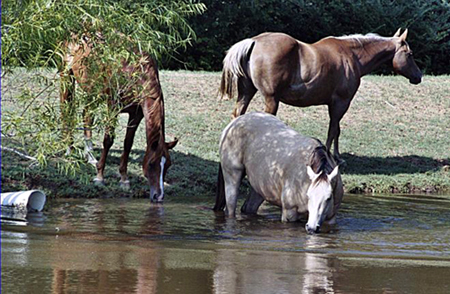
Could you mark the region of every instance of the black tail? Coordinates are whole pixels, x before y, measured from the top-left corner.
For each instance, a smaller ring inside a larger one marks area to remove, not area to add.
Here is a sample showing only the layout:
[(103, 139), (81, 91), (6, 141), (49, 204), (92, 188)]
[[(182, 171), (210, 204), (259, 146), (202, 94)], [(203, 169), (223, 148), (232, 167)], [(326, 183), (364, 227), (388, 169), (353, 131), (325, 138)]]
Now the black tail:
[(216, 201), (215, 205), (213, 209), (215, 211), (223, 211), (226, 205), (225, 190), (224, 179), (222, 171), (221, 164), (219, 164), (219, 168), (217, 186), (216, 197)]

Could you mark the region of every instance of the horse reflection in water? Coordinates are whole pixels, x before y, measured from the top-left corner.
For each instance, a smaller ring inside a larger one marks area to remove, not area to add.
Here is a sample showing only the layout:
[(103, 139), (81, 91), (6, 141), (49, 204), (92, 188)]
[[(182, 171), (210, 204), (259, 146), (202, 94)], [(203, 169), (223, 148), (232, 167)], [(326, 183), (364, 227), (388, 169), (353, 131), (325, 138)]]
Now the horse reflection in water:
[(305, 252), (307, 253), (296, 253), (264, 252), (250, 251), (246, 252), (231, 250), (222, 250), (217, 252), (217, 266), (214, 272), (213, 279), (213, 288), (215, 294), (235, 293), (303, 293), (307, 294), (314, 293), (335, 293), (335, 277), (330, 264), (331, 260), (320, 254)]
[[(58, 220), (58, 226), (61, 230), (61, 235), (51, 239), (45, 243), (45, 247), (49, 254), (41, 266), (46, 265), (52, 267), (52, 274), (51, 293), (58, 294), (75, 292), (90, 293), (157, 293), (158, 270), (161, 260), (161, 256), (157, 249), (147, 243), (143, 246), (141, 235), (148, 236), (162, 234), (160, 226), (154, 219), (164, 215), (164, 205), (155, 205), (137, 212), (135, 208), (129, 208), (127, 203), (106, 205), (102, 202), (94, 201), (81, 206), (80, 213), (76, 215), (81, 221), (73, 221), (74, 215), (65, 215), (62, 207), (60, 213), (64, 216)], [(79, 231), (80, 224), (85, 218), (89, 220), (89, 231)], [(122, 235), (116, 232), (126, 232), (131, 229), (133, 233)], [(132, 251), (128, 245), (133, 242)]]
[(252, 190), (241, 211), (247, 214), (255, 214), (264, 200), (282, 208), (282, 222), (296, 221), (303, 214), (308, 213), (308, 221), (305, 228), (309, 234), (319, 232), (321, 225), (326, 221), (332, 225), (335, 221), (335, 217), (343, 197), (343, 186), (337, 165), (324, 146), (316, 139), (300, 135), (272, 115), (263, 113), (251, 113), (234, 119), (223, 131), (220, 142), (220, 161), (216, 202), (214, 210), (221, 211), (226, 207), (226, 211), (229, 217), (234, 217), (240, 185), (243, 178), (247, 174)]
[(399, 29), (393, 37), (382, 37), (374, 34), (339, 37), (327, 37), (313, 44), (307, 44), (281, 33), (264, 33), (249, 39), (241, 41), (232, 46), (224, 59), (223, 72), (220, 90), (222, 96), (233, 97), (233, 89), (237, 87), (237, 102), (233, 113), (234, 117), (244, 114), (256, 92), (260, 91), (265, 100), (265, 111), (275, 115), (280, 101), (289, 105), (300, 107), (306, 107), (314, 105), (328, 105), (330, 121), (326, 146), (329, 151), (334, 140), (334, 155), (336, 159), (340, 160), (338, 141), (340, 133), (340, 121), (348, 109), (353, 98), (359, 87), (361, 77), (374, 71), (383, 63), (392, 62), (394, 71), (406, 77), (413, 85), (421, 82), (422, 74), (415, 62), (410, 48), (406, 41), (407, 29), (402, 35)]

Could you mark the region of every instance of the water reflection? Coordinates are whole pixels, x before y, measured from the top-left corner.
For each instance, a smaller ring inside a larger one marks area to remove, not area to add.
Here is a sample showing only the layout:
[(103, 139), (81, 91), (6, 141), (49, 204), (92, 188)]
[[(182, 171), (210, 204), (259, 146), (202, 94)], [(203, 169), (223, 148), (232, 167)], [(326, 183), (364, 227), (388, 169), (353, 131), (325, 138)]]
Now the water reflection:
[[(333, 274), (330, 264), (330, 260), (324, 256), (319, 254), (306, 252), (304, 264), (306, 271), (303, 277), (303, 282), (302, 293), (335, 293), (334, 289)], [(314, 236), (309, 236), (305, 243), (305, 249), (313, 251), (318, 249), (322, 250), (326, 249), (329, 245), (326, 241), (327, 239), (318, 235), (312, 235)]]
[(278, 210), (254, 217), (241, 216), (231, 220), (215, 215), (210, 210), (202, 209), (209, 203), (167, 203), (163, 205), (150, 205), (147, 201), (133, 200), (68, 200), (49, 207), (36, 227), (28, 217), (28, 226), (19, 226), (2, 222), (1, 240), (2, 260), (2, 293), (50, 293), (246, 293), (356, 293), (367, 292), (450, 293), (450, 236), (448, 232), (450, 201), (429, 199), (414, 201), (407, 199), (404, 204), (396, 197), (393, 201), (369, 197), (358, 198), (354, 196), (346, 199), (336, 227), (330, 228), (329, 233), (309, 236), (304, 231), (304, 223), (280, 223)]
[(159, 260), (157, 252), (153, 249), (140, 248), (138, 247), (132, 251), (122, 250), (110, 252), (112, 248), (106, 249), (99, 249), (97, 245), (92, 245), (96, 248), (85, 247), (81, 249), (86, 257), (82, 258), (79, 253), (64, 251), (52, 251), (52, 255), (58, 255), (51, 263), (51, 268), (53, 268), (53, 276), (51, 286), (51, 293), (78, 293), (82, 292), (97, 293), (157, 293), (157, 272)]
[[(217, 265), (214, 271), (214, 293), (220, 294), (233, 293), (335, 293), (334, 288), (334, 272), (331, 268), (330, 264), (330, 260), (326, 255), (317, 253), (305, 252), (298, 253), (245, 251), (224, 249), (217, 251)], [(323, 250), (327, 246), (327, 239), (314, 236), (305, 241), (305, 250), (321, 248)]]

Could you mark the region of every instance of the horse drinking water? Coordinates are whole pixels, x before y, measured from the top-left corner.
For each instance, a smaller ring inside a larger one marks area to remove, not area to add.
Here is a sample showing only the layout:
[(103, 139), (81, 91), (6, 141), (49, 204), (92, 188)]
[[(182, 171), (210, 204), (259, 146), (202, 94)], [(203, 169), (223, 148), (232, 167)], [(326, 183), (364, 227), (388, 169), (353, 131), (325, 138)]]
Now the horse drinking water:
[(337, 164), (323, 145), (316, 139), (300, 135), (272, 115), (263, 113), (249, 113), (234, 120), (226, 127), (222, 133), (219, 150), (220, 154), (220, 161), (218, 183), (218, 189), (214, 211), (221, 211), (226, 207), (227, 215), (234, 217), (240, 183), (246, 174), (253, 190), (241, 210), (245, 213), (256, 213), (259, 207), (264, 200), (281, 207), (282, 211), (281, 221), (285, 222), (298, 220), (300, 214), (308, 213), (308, 221), (305, 227), (308, 233), (319, 232), (320, 228), (324, 221), (333, 223), (343, 196), (343, 187)]
[(385, 62), (392, 62), (394, 71), (406, 77), (413, 84), (421, 83), (422, 75), (413, 58), (411, 50), (406, 42), (407, 30), (400, 36), (400, 28), (393, 37), (382, 37), (374, 34), (339, 37), (327, 37), (313, 44), (307, 44), (281, 33), (264, 33), (250, 39), (246, 39), (237, 43), (230, 48), (223, 62), (223, 71), (220, 89), (221, 95), (233, 96), (233, 89), (237, 86), (237, 102), (233, 113), (234, 117), (244, 114), (251, 100), (258, 90), (265, 97), (265, 111), (275, 115), (280, 101), (287, 104), (300, 107), (306, 107), (314, 105), (328, 105), (330, 121), (326, 146), (329, 151), (334, 140), (334, 157), (340, 161), (338, 140), (340, 133), (340, 121), (348, 109), (353, 98), (360, 84), (361, 77), (373, 71)]
[[(89, 62), (95, 52), (92, 40), (84, 33), (79, 40), (74, 39), (67, 46), (68, 50), (63, 59), (65, 66), (64, 70), (60, 73), (62, 82), (68, 82), (61, 89), (61, 106), (63, 116), (70, 113), (71, 108), (75, 107), (72, 103), (76, 80), (87, 93), (92, 90), (94, 75), (102, 77), (104, 81), (101, 93), (107, 96), (107, 106), (113, 111), (118, 108), (122, 113), (128, 113), (129, 117), (124, 144), (124, 149), (120, 161), (121, 186), (128, 189), (129, 185), (127, 170), (128, 160), (136, 131), (142, 119), (144, 118), (147, 146), (143, 162), (143, 172), (148, 181), (150, 188), (150, 200), (160, 202), (164, 199), (164, 178), (171, 163), (169, 151), (177, 144), (177, 140), (167, 143), (165, 141), (164, 114), (164, 100), (159, 78), (158, 69), (155, 60), (146, 54), (142, 54), (138, 62), (132, 65), (124, 60), (116, 75), (121, 75), (125, 78), (117, 79), (123, 83), (116, 86), (113, 82), (111, 68), (103, 64), (97, 65), (101, 72), (94, 72), (89, 67)], [(107, 155), (114, 141), (114, 125), (106, 128), (103, 143), (103, 148), (98, 164), (91, 154), (90, 163), (96, 163), (97, 171), (96, 182), (104, 183), (104, 171)], [(91, 118), (86, 114), (85, 119), (85, 137), (90, 143), (91, 135), (90, 126)], [(114, 99), (113, 93), (118, 93), (119, 99)], [(63, 122), (68, 120), (63, 117)], [(68, 136), (71, 137), (70, 129)]]

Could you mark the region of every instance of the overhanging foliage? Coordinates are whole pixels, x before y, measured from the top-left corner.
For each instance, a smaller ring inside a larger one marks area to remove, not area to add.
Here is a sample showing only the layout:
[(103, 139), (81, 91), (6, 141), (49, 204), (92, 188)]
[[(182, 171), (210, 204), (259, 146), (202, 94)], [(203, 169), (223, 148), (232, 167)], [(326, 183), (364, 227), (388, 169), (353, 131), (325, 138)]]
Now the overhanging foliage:
[[(187, 22), (188, 17), (204, 12), (206, 8), (203, 4), (190, 0), (140, 0), (136, 1), (114, 0), (76, 0), (72, 1), (56, 0), (4, 0), (2, 4), (2, 76), (9, 74), (9, 83), (2, 86), (2, 103), (9, 104), (9, 110), (2, 113), (2, 134), (5, 144), (11, 144), (22, 153), (35, 158), (43, 166), (50, 162), (54, 163), (67, 173), (75, 174), (84, 163), (82, 129), (84, 128), (82, 110), (86, 110), (96, 117), (93, 129), (101, 133), (104, 129), (115, 125), (118, 108), (111, 108), (108, 99), (115, 99), (125, 78), (119, 74), (124, 62), (134, 64), (145, 52), (158, 61), (163, 57), (167, 58), (177, 49), (185, 49), (195, 37), (194, 32)], [(89, 93), (77, 89), (74, 101), (67, 107), (71, 111), (66, 113), (60, 110), (58, 95), (60, 90), (71, 86), (70, 79), (60, 79), (58, 72), (67, 73), (67, 67), (62, 61), (67, 51), (67, 42), (80, 42), (86, 38), (94, 50), (86, 62), (89, 72)], [(23, 69), (41, 69), (34, 71), (33, 80), (23, 80)], [(111, 92), (110, 96), (105, 96), (105, 84)], [(66, 137), (64, 129), (70, 129)], [(70, 145), (72, 152), (66, 152)]]

